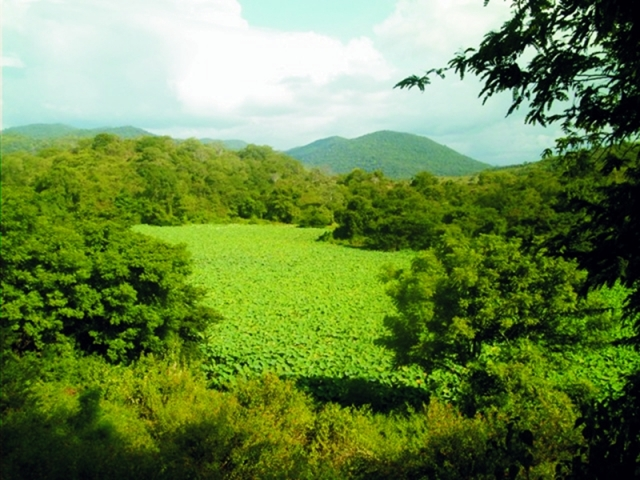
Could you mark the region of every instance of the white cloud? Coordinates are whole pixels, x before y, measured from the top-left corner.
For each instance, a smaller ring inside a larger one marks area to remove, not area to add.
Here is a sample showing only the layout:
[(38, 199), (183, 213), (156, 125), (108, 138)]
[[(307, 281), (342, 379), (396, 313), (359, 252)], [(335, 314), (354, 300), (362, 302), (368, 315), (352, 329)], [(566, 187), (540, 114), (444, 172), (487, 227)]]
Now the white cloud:
[[(446, 81), (435, 81), (424, 94), (391, 88), (402, 77), (444, 64), (457, 49), (476, 44), (489, 28), (499, 26), (508, 12), (503, 1), (494, 0), (484, 9), (481, 0), (399, 0), (392, 15), (375, 28), (373, 36), (342, 39), (296, 29), (294, 25), (286, 31), (254, 27), (245, 20), (238, 0), (4, 0), (3, 15), (4, 66), (3, 74), (4, 119), (13, 125), (48, 121), (87, 126), (133, 124), (160, 133), (242, 139), (285, 149), (331, 135), (352, 137), (383, 129), (419, 133), (460, 147), (462, 152), (486, 161), (501, 158), (517, 138), (523, 152), (512, 161), (532, 160), (541, 150), (517, 118), (504, 123), (503, 118), (510, 102), (504, 98), (491, 99), (483, 108), (477, 97), (480, 85), (471, 78), (461, 82), (451, 74)], [(514, 130), (506, 135), (503, 124)]]
[[(81, 85), (83, 93), (73, 89), (57, 97), (68, 104), (76, 94), (79, 101), (87, 102), (87, 91), (110, 88), (105, 80), (126, 79), (129, 86), (149, 83), (155, 91), (159, 80), (150, 74), (163, 72), (162, 82), (171, 90), (183, 113), (207, 117), (234, 114), (247, 105), (259, 108), (294, 105), (299, 94), (305, 90), (328, 84), (342, 77), (386, 79), (392, 74), (390, 68), (369, 38), (356, 38), (346, 42), (311, 32), (279, 31), (251, 27), (242, 17), (241, 6), (237, 0), (194, 0), (120, 1), (92, 0), (40, 1), (8, 0), (15, 24), (25, 25), (26, 30), (12, 29), (23, 49), (30, 48), (35, 64), (47, 70), (50, 85)], [(138, 68), (137, 64), (147, 65), (146, 71)], [(131, 96), (140, 97), (136, 89)]]
[(158, 35), (162, 35), (170, 50), (171, 83), (186, 111), (197, 114), (230, 113), (248, 104), (261, 107), (290, 105), (296, 102), (297, 94), (304, 89), (325, 85), (342, 76), (369, 77), (380, 79), (389, 78), (391, 71), (381, 54), (376, 51), (371, 40), (367, 38), (353, 39), (346, 44), (332, 38), (311, 32), (283, 32), (249, 27), (240, 17), (240, 9), (234, 10), (239, 17), (235, 20), (228, 14), (232, 9), (224, 7), (227, 17), (222, 24), (210, 10), (208, 15), (195, 15), (195, 9), (201, 2), (191, 6), (190, 14), (179, 18), (155, 16), (152, 27)]
[[(523, 124), (524, 112), (515, 112), (512, 116), (504, 118), (512, 101), (509, 93), (504, 93), (490, 99), (483, 105), (477, 94), (483, 89), (481, 82), (468, 74), (462, 82), (454, 72), (448, 72), (446, 79), (432, 78), (432, 82), (422, 94), (416, 89), (408, 91), (396, 91), (395, 99), (398, 105), (390, 110), (389, 118), (399, 129), (426, 136), (485, 162), (501, 164), (536, 160), (543, 149), (552, 143), (559, 130), (554, 128), (545, 129)], [(394, 12), (385, 21), (374, 27), (375, 35), (374, 44), (401, 74), (395, 80), (414, 74), (421, 74), (431, 68), (445, 67), (454, 54), (469, 47), (477, 46), (489, 31), (498, 29), (510, 16), (510, 1), (493, 0), (484, 8), (482, 0), (398, 0)]]
[(220, 27), (237, 28), (246, 28), (248, 25), (241, 15), (241, 7), (237, 0), (171, 0), (176, 9), (183, 17), (195, 22), (199, 22)]
[(434, 66), (441, 66), (457, 51), (479, 43), (485, 33), (500, 26), (509, 14), (508, 2), (494, 0), (484, 7), (482, 0), (398, 0), (394, 13), (382, 23), (374, 28), (380, 43), (386, 51), (392, 51), (396, 58), (406, 60), (427, 60)]
[(0, 64), (2, 67), (17, 68), (24, 68), (25, 66), (19, 56), (10, 54), (5, 55), (3, 54), (0, 58)]

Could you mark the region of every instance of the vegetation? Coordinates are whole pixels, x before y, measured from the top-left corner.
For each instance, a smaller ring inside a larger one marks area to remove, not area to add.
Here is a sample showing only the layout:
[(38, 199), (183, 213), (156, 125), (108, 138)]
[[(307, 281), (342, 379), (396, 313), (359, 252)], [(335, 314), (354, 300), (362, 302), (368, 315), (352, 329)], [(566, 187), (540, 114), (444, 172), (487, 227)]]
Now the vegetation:
[(102, 133), (116, 135), (122, 138), (138, 138), (153, 135), (145, 130), (130, 126), (113, 128), (109, 127), (92, 129), (81, 129), (62, 124), (32, 124), (28, 125), (8, 128), (2, 131), (2, 142), (1, 149), (3, 154), (19, 151), (35, 152), (41, 149), (55, 147), (65, 148), (75, 146), (79, 140), (93, 137)]
[(90, 129), (85, 129), (77, 128), (62, 124), (32, 124), (28, 125), (8, 128), (2, 131), (2, 135), (19, 135), (39, 140), (60, 138), (63, 137), (79, 137), (92, 138), (101, 133), (116, 135), (122, 138), (137, 138), (145, 136), (152, 136), (152, 134), (142, 129), (130, 126), (120, 127), (106, 127)]
[(198, 140), (204, 144), (214, 144), (220, 147), (230, 150), (241, 150), (249, 145), (248, 143), (242, 140), (219, 140), (208, 138), (202, 138)]
[(521, 239), (525, 248), (534, 248), (553, 235), (564, 233), (574, 214), (570, 210), (558, 215), (557, 206), (562, 186), (559, 176), (551, 170), (547, 162), (539, 164), (494, 172), (484, 172), (469, 180), (442, 180), (426, 172), (416, 175), (411, 182), (392, 182), (379, 173), (367, 174), (358, 170), (339, 178), (338, 183), (346, 188), (343, 206), (335, 212), (335, 217), (339, 225), (332, 234), (333, 240), (367, 248), (390, 250), (409, 248), (418, 250), (432, 247), (445, 232), (455, 230), (472, 237), (482, 234), (493, 234)]
[[(488, 32), (478, 48), (470, 48), (454, 56), (447, 67), (431, 69), (423, 76), (411, 76), (398, 83), (396, 87), (424, 89), (433, 73), (443, 77), (448, 70), (453, 70), (462, 77), (467, 73), (479, 75), (485, 83), (480, 94), (485, 100), (498, 92), (511, 91), (513, 101), (508, 113), (523, 106), (528, 108), (526, 122), (544, 125), (559, 121), (566, 136), (555, 141), (561, 164), (569, 175), (591, 181), (576, 183), (586, 188), (569, 188), (569, 209), (578, 214), (569, 229), (579, 240), (559, 241), (563, 246), (559, 253), (576, 258), (588, 271), (588, 285), (593, 288), (619, 281), (631, 290), (627, 303), (628, 318), (635, 323), (636, 334), (632, 342), (640, 348), (640, 273), (635, 245), (638, 228), (637, 204), (640, 167), (637, 142), (640, 131), (640, 91), (637, 80), (639, 65), (640, 28), (633, 13), (634, 3), (627, 0), (612, 0), (551, 2), (544, 0), (524, 1), (514, 0), (511, 18), (497, 31)], [(640, 430), (637, 409), (633, 410), (629, 405), (638, 405), (638, 374), (630, 378), (626, 399), (619, 402), (604, 401), (585, 414), (584, 421), (592, 427), (587, 463), (576, 457), (573, 467), (574, 475), (603, 475), (638, 476), (640, 460)]]
[[(553, 160), (452, 181), (421, 172), (408, 183), (357, 170), (337, 178), (305, 169), (295, 161), (266, 147), (249, 146), (237, 153), (193, 140), (177, 143), (166, 137), (127, 139), (103, 133), (72, 146), (3, 154), (2, 167), (2, 409), (3, 469), (11, 478), (84, 476), (96, 471), (125, 478), (181, 476), (353, 478), (485, 476), (508, 471), (549, 476), (571, 462), (575, 450), (587, 447), (573, 423), (597, 398), (626, 411), (624, 375), (637, 369), (638, 353), (623, 344), (632, 334), (620, 319), (627, 291), (618, 285), (584, 301), (578, 295), (585, 276), (571, 261), (550, 257), (543, 246), (581, 218), (571, 206), (578, 192), (601, 195), (595, 176), (565, 177)], [(269, 221), (296, 223), (312, 228), (263, 224)], [(622, 176), (603, 185), (626, 185)]]
[(335, 173), (348, 173), (355, 169), (360, 169), (370, 172), (378, 170), (395, 179), (409, 179), (423, 170), (436, 175), (445, 176), (468, 175), (490, 168), (489, 165), (472, 159), (427, 138), (410, 134), (387, 131), (380, 131), (349, 140), (339, 137), (332, 137), (316, 141), (308, 145), (290, 149), (286, 153), (312, 167), (324, 167)]
[(2, 346), (15, 352), (42, 351), (51, 347), (74, 347), (83, 352), (99, 354), (114, 362), (126, 362), (137, 358), (144, 352), (164, 352), (174, 341), (194, 341), (206, 325), (214, 320), (214, 313), (198, 305), (202, 293), (186, 282), (190, 271), (188, 253), (182, 248), (163, 244), (109, 223), (76, 222), (64, 216), (53, 217), (42, 215), (34, 206), (22, 203), (10, 193), (3, 193), (3, 205), (1, 257), (2, 276)]
[[(115, 135), (124, 139), (134, 139), (147, 136), (155, 136), (146, 130), (131, 126), (117, 127), (105, 127), (89, 129), (77, 128), (62, 124), (31, 124), (23, 126), (12, 127), (2, 130), (2, 143), (1, 148), (3, 153), (9, 153), (17, 151), (27, 151), (34, 152), (44, 148), (53, 147), (65, 147), (76, 146), (80, 140), (94, 137), (100, 134), (106, 134)], [(199, 140), (204, 144), (213, 144), (220, 149), (239, 150), (245, 148), (248, 144), (241, 140), (218, 140), (205, 138)]]
[[(290, 383), (269, 375), (261, 379), (239, 382), (228, 393), (209, 389), (201, 375), (170, 360), (145, 357), (132, 366), (108, 366), (94, 358), (70, 359), (45, 366), (33, 360), (29, 365), (35, 381), (22, 392), (29, 400), (4, 411), (2, 428), (3, 452), (0, 465), (4, 478), (55, 478), (84, 477), (185, 479), (190, 478), (417, 478), (428, 476), (451, 479), (467, 476), (490, 476), (497, 469), (508, 469), (510, 461), (518, 457), (523, 442), (514, 441), (504, 442), (506, 431), (499, 423), (478, 417), (464, 418), (452, 408), (437, 401), (409, 416), (372, 414), (364, 410), (345, 409), (332, 404), (316, 406)], [(537, 463), (533, 472), (548, 473), (553, 464)]]
[(207, 328), (203, 347), (205, 368), (213, 384), (221, 388), (241, 377), (251, 377), (267, 372), (291, 379), (319, 399), (359, 405), (368, 404), (378, 410), (386, 410), (411, 402), (419, 407), (427, 397), (424, 374), (420, 368), (394, 369), (391, 353), (376, 343), (384, 332), (383, 317), (392, 313), (393, 307), (378, 276), (383, 266), (392, 263), (399, 267), (407, 266), (411, 256), (409, 252), (388, 253), (348, 249), (314, 241), (323, 231), (319, 229), (298, 229), (284, 226), (218, 225), (200, 225), (183, 227), (136, 227), (136, 230), (172, 243), (184, 243), (193, 254), (195, 265), (193, 282), (216, 295), (208, 296), (206, 303), (224, 316), (225, 320)]
[[(379, 171), (354, 170), (334, 178), (268, 148), (250, 145), (236, 152), (194, 140), (177, 142), (167, 137), (121, 138), (108, 132), (66, 143), (37, 144), (2, 154), (0, 400), (3, 478), (575, 478), (636, 477), (640, 473), (639, 370), (640, 282), (637, 253), (638, 146), (637, 83), (638, 34), (629, 2), (611, 0), (594, 2), (513, 1), (512, 17), (499, 31), (490, 33), (477, 51), (455, 56), (449, 68), (485, 76), (484, 96), (511, 89), (514, 107), (529, 104), (529, 122), (561, 121), (568, 137), (559, 140), (558, 156), (536, 164), (452, 180), (421, 171), (408, 180), (392, 180)], [(425, 87), (427, 76), (408, 78), (399, 85)], [(564, 110), (553, 104), (572, 96), (576, 102)]]
[(129, 225), (139, 223), (171, 225), (193, 222), (264, 219), (289, 223), (297, 222), (314, 226), (323, 226), (332, 223), (331, 212), (339, 196), (332, 191), (335, 181), (317, 172), (307, 171), (296, 161), (267, 147), (249, 146), (238, 152), (228, 151), (216, 145), (203, 145), (195, 139), (177, 143), (168, 137), (144, 137), (139, 139), (125, 140), (110, 134), (100, 134), (69, 147), (46, 148), (33, 153), (21, 152), (3, 153), (2, 172), (4, 188), (25, 188), (37, 191), (39, 197), (48, 199), (48, 203), (73, 212), (76, 217), (114, 220)]

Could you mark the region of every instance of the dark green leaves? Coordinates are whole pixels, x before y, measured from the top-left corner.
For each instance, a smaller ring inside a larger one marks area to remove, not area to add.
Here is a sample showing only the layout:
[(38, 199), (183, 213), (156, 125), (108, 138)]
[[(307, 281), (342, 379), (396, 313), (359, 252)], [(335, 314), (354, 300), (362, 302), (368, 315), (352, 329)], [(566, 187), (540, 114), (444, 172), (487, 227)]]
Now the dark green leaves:
[(426, 72), (423, 76), (419, 76), (413, 75), (402, 80), (395, 85), (394, 88), (402, 88), (400, 89), (417, 87), (421, 91), (425, 91), (425, 86), (431, 83), (430, 76), (433, 73), (437, 75), (441, 78), (445, 78), (444, 70), (446, 69), (440, 68), (438, 69), (431, 69)]
[(474, 240), (446, 237), (437, 248), (421, 253), (414, 261), (410, 272), (399, 273), (397, 279), (389, 289), (399, 314), (388, 318), (386, 322), (391, 331), (389, 342), (401, 363), (416, 362), (431, 370), (451, 362), (465, 366), (479, 356), (485, 347), (506, 344), (523, 339), (561, 345), (578, 341), (579, 331), (574, 332), (562, 324), (573, 317), (578, 308), (576, 289), (584, 276), (571, 263), (539, 254), (526, 254), (521, 252), (518, 241), (508, 241), (496, 236), (481, 236)]
[[(16, 201), (3, 205), (12, 209), (2, 217), (2, 276), (3, 347), (19, 352), (45, 349), (49, 346), (64, 343), (75, 346), (84, 352), (102, 354), (114, 362), (127, 361), (137, 357), (143, 352), (161, 352), (178, 339), (192, 340), (214, 316), (209, 311), (198, 306), (200, 292), (185, 281), (191, 270), (189, 258), (184, 248), (171, 246), (111, 224), (80, 223), (67, 216), (52, 217), (28, 213), (36, 206)], [(21, 215), (25, 211), (24, 222), (15, 222)]]
[(526, 122), (544, 125), (558, 120), (569, 137), (588, 143), (617, 143), (635, 138), (640, 130), (640, 85), (637, 74), (640, 64), (640, 28), (635, 20), (637, 16), (633, 2), (623, 0), (550, 2), (546, 0), (522, 1), (512, 1), (512, 16), (500, 29), (487, 33), (478, 48), (471, 48), (454, 56), (446, 68), (431, 69), (422, 77), (412, 76), (400, 81), (395, 87), (406, 88), (418, 87), (422, 92), (434, 72), (442, 78), (445, 71), (452, 70), (462, 78), (469, 72), (480, 77), (484, 83), (480, 95), (484, 100), (502, 91), (511, 91), (513, 99), (509, 114), (522, 105), (528, 108)]

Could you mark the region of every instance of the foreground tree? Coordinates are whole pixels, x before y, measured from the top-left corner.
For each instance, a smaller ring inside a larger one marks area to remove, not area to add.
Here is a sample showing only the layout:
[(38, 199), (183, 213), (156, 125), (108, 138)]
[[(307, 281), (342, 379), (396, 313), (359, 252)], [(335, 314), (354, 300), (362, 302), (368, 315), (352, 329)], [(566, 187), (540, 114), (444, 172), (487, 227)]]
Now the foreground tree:
[(409, 271), (389, 272), (389, 291), (398, 313), (384, 320), (390, 332), (385, 343), (394, 351), (398, 364), (418, 363), (428, 372), (432, 391), (452, 401), (465, 414), (471, 417), (479, 412), (490, 417), (496, 413), (528, 441), (530, 456), (523, 456), (518, 461), (522, 468), (529, 468), (543, 452), (553, 451), (555, 458), (569, 462), (571, 457), (566, 455), (579, 440), (574, 425), (579, 413), (576, 404), (590, 400), (590, 380), (569, 375), (574, 355), (586, 359), (610, 342), (617, 318), (604, 309), (598, 298), (581, 299), (577, 294), (585, 274), (577, 269), (574, 262), (537, 253), (524, 253), (519, 240), (493, 235), (482, 235), (473, 239), (447, 234), (435, 248), (424, 251), (415, 258)]
[[(597, 176), (609, 176), (613, 171), (618, 179), (602, 186), (596, 197), (574, 197), (573, 208), (579, 208), (586, 222), (575, 226), (581, 245), (565, 241), (564, 250), (580, 260), (582, 266), (589, 268), (591, 286), (610, 284), (618, 280), (634, 290), (629, 300), (630, 312), (640, 313), (640, 257), (634, 252), (638, 239), (640, 184), (639, 149), (628, 146), (628, 142), (637, 142), (640, 131), (640, 34), (634, 2), (627, 0), (571, 0), (563, 1), (535, 0), (531, 1), (515, 0), (512, 4), (512, 17), (497, 31), (488, 32), (478, 48), (470, 48), (454, 56), (446, 67), (431, 69), (425, 75), (408, 77), (398, 83), (396, 87), (425, 89), (434, 74), (443, 77), (452, 70), (462, 78), (468, 73), (478, 76), (485, 82), (480, 94), (484, 101), (499, 92), (510, 91), (513, 99), (508, 114), (521, 107), (527, 108), (527, 123), (546, 125), (559, 121), (566, 135), (556, 140), (558, 152), (562, 154), (563, 167), (571, 175), (576, 165), (585, 166), (585, 148), (597, 153), (597, 159), (588, 163)], [(586, 244), (594, 253), (585, 252)]]
[(583, 276), (572, 263), (540, 254), (530, 255), (522, 253), (519, 241), (509, 241), (495, 235), (483, 235), (475, 239), (445, 237), (436, 248), (422, 252), (413, 260), (411, 272), (397, 272), (389, 291), (400, 315), (387, 318), (387, 325), (391, 327), (400, 363), (419, 363), (429, 370), (439, 367), (466, 366), (479, 357), (485, 348), (526, 339), (530, 341), (543, 341), (554, 346), (573, 344), (581, 339), (586, 326), (583, 322), (571, 323), (578, 309), (577, 291)]
[(482, 235), (473, 239), (447, 234), (435, 248), (424, 251), (415, 258), (409, 271), (388, 272), (389, 290), (398, 314), (386, 318), (385, 322), (390, 332), (385, 343), (394, 351), (398, 364), (418, 363), (427, 371), (446, 370), (458, 377), (467, 398), (457, 398), (458, 403), (469, 405), (472, 412), (481, 406), (480, 397), (486, 397), (490, 404), (512, 387), (501, 383), (498, 365), (545, 362), (553, 356), (557, 365), (546, 368), (562, 368), (562, 352), (590, 350), (608, 344), (615, 319), (597, 298), (582, 299), (577, 295), (584, 280), (584, 272), (578, 270), (573, 262), (547, 256), (543, 252), (527, 253), (523, 251), (519, 240), (492, 235)]
[(36, 196), (5, 189), (2, 199), (0, 265), (2, 269), (0, 304), (3, 313), (0, 328), (0, 353), (11, 351), (18, 354), (30, 351), (40, 352), (52, 347), (67, 345), (86, 353), (97, 353), (116, 363), (134, 360), (144, 352), (164, 353), (182, 343), (195, 343), (206, 326), (218, 317), (201, 303), (202, 293), (187, 282), (191, 269), (190, 259), (184, 247), (168, 245), (110, 223), (79, 222), (68, 215), (44, 214)]
[[(589, 286), (594, 287), (619, 281), (631, 289), (626, 309), (636, 326), (635, 346), (640, 346), (640, 260), (636, 247), (640, 238), (640, 209), (637, 204), (640, 197), (640, 150), (633, 146), (640, 133), (640, 30), (635, 2), (627, 0), (512, 0), (511, 17), (498, 31), (488, 32), (478, 48), (470, 48), (454, 56), (446, 67), (432, 69), (422, 76), (414, 75), (399, 82), (396, 87), (425, 89), (434, 74), (443, 77), (452, 70), (462, 78), (468, 73), (479, 76), (485, 82), (480, 94), (484, 101), (499, 92), (508, 91), (513, 95), (508, 114), (523, 106), (527, 109), (526, 122), (543, 125), (559, 121), (565, 135), (555, 142), (561, 163), (568, 172), (587, 166), (595, 177), (609, 177), (610, 181), (574, 194), (571, 205), (582, 216), (568, 240), (560, 243), (565, 254), (579, 259), (581, 265), (589, 269)], [(638, 376), (631, 379), (623, 401), (613, 399), (601, 403), (585, 420), (591, 429), (585, 435), (589, 444), (586, 464), (578, 459), (571, 470), (576, 478), (632, 477), (640, 475), (640, 435), (638, 381)]]
[(637, 139), (640, 128), (640, 84), (638, 77), (640, 65), (640, 28), (636, 22), (637, 17), (635, 2), (628, 0), (569, 0), (561, 1), (539, 0), (515, 0), (511, 2), (512, 16), (499, 30), (487, 33), (478, 48), (469, 48), (453, 57), (447, 67), (432, 69), (422, 76), (411, 76), (399, 82), (396, 86), (402, 88), (418, 87), (421, 91), (430, 83), (432, 74), (443, 76), (451, 69), (462, 78), (468, 73), (479, 75), (485, 84), (479, 95), (485, 100), (499, 92), (511, 91), (513, 99), (509, 114), (523, 105), (528, 108), (526, 122), (544, 125), (559, 121), (568, 136), (559, 140), (559, 147), (617, 143)]

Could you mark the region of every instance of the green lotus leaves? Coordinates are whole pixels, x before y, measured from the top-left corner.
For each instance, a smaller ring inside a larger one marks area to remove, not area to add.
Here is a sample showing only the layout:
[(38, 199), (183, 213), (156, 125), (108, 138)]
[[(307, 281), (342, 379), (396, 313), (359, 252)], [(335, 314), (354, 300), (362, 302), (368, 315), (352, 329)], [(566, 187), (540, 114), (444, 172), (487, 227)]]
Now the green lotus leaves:
[(136, 230), (172, 243), (185, 243), (192, 254), (195, 265), (192, 281), (208, 290), (207, 304), (221, 313), (225, 320), (209, 327), (203, 349), (207, 362), (206, 370), (214, 385), (225, 386), (235, 378), (231, 373), (248, 376), (270, 371), (289, 378), (334, 378), (361, 379), (389, 386), (406, 386), (424, 388), (424, 373), (416, 367), (394, 370), (392, 354), (376, 342), (384, 333), (383, 318), (394, 312), (391, 300), (385, 293), (385, 285), (378, 280), (382, 268), (389, 264), (406, 269), (414, 254), (410, 252), (379, 252), (354, 249), (316, 241), (324, 230), (270, 225), (193, 225), (177, 227), (161, 227), (139, 226)]

